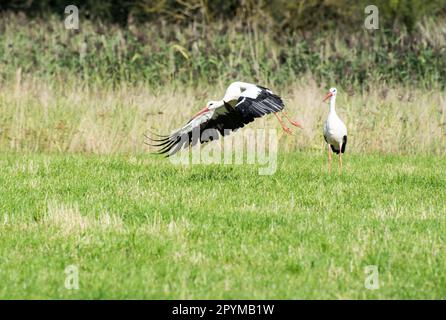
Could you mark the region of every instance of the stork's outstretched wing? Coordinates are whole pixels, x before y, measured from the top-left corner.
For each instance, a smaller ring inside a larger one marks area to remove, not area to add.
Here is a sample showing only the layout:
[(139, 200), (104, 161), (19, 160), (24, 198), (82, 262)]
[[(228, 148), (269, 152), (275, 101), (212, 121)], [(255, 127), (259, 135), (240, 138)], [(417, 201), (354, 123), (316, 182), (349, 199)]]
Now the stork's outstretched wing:
[(203, 143), (219, 139), (220, 135), (223, 136), (231, 132), (243, 127), (257, 118), (273, 112), (279, 112), (285, 107), (280, 97), (272, 93), (272, 91), (264, 87), (256, 86), (242, 92), (234, 107), (225, 101), (223, 106), (216, 109), (205, 112), (190, 120), (186, 125), (167, 136), (162, 136), (156, 135), (158, 139), (146, 137), (153, 142), (148, 144), (159, 148), (157, 153), (162, 154), (166, 154), (167, 157), (173, 155), (184, 147), (196, 145), (198, 142)]
[(186, 125), (170, 134), (169, 136), (158, 136), (158, 139), (147, 137), (154, 143), (148, 144), (159, 148), (157, 153), (162, 154), (166, 154), (166, 156), (171, 156), (183, 148), (189, 146), (195, 146), (198, 142), (203, 143), (219, 139), (220, 134), (223, 136), (242, 127), (254, 119), (244, 118), (241, 113), (225, 102), (224, 106), (214, 110), (209, 111), (189, 121)]

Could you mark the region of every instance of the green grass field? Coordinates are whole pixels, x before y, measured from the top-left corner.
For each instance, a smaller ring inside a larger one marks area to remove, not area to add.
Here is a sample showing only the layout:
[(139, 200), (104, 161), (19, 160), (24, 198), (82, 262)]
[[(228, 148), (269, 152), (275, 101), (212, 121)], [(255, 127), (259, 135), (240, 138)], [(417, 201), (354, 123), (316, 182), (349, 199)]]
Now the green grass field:
[[(168, 161), (152, 156), (0, 154), (0, 282), (0, 298), (230, 298), (360, 298), (446, 298), (446, 160), (439, 156), (346, 155), (344, 175), (326, 173), (325, 153), (281, 153), (276, 173), (271, 176), (259, 176), (254, 165), (195, 165), (188, 167), (174, 166)], [(379, 289), (370, 291), (364, 287), (367, 265), (376, 265), (379, 271)], [(65, 289), (65, 268), (70, 265), (79, 267), (79, 290)]]

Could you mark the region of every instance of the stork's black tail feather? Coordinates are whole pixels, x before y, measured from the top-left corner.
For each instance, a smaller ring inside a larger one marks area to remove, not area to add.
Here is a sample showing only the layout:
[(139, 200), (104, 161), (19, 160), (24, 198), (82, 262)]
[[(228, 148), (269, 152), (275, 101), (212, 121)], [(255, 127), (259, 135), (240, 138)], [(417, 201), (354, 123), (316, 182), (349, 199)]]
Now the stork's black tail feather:
[(330, 145), (330, 146), (332, 150), (335, 154), (339, 154), (341, 151), (341, 153), (345, 153), (346, 146), (347, 142), (347, 137), (346, 134), (343, 138), (343, 142), (342, 145), (341, 150), (336, 150), (334, 146), (332, 145)]
[(336, 150), (334, 146), (332, 145), (330, 145), (330, 146), (332, 150), (335, 154), (339, 154), (339, 150)]

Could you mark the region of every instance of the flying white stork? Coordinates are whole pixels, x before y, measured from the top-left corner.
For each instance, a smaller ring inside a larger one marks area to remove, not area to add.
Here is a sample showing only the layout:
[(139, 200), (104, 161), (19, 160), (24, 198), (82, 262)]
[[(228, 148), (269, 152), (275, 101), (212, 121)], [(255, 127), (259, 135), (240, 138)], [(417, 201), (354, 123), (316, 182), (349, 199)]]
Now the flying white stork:
[(327, 143), (328, 149), (328, 165), (329, 171), (331, 171), (332, 151), (339, 155), (339, 164), (340, 172), (342, 172), (342, 155), (345, 151), (346, 146), (347, 142), (347, 129), (345, 125), (339, 117), (336, 112), (335, 108), (335, 104), (337, 92), (337, 88), (331, 88), (326, 96), (323, 101), (329, 99), (329, 111), (327, 119), (324, 125), (323, 132), (324, 138)]
[[(223, 136), (242, 127), (258, 118), (270, 113), (274, 113), (281, 125), (284, 131), (290, 134), (293, 132), (286, 126), (278, 113), (284, 109), (284, 104), (281, 98), (269, 89), (261, 86), (243, 82), (233, 82), (227, 89), (225, 94), (222, 100), (208, 102), (205, 108), (197, 113), (182, 127), (176, 130), (168, 136), (157, 135), (157, 139), (147, 137), (156, 144), (148, 144), (159, 148), (157, 153), (171, 156), (184, 147), (195, 145), (197, 142), (204, 143), (218, 138), (219, 134)], [(292, 125), (302, 128), (301, 124), (290, 119), (286, 113), (282, 112), (284, 116)], [(211, 134), (201, 134), (208, 129), (217, 131), (219, 133)], [(192, 134), (197, 131), (199, 134)]]

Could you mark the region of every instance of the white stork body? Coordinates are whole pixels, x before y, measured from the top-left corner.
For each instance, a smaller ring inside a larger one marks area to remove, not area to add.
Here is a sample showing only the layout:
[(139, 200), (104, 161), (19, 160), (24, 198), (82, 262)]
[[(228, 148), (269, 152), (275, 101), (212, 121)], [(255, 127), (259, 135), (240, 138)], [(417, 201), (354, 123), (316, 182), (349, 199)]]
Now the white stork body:
[[(210, 101), (207, 103), (206, 107), (196, 114), (182, 127), (176, 130), (171, 134), (167, 136), (161, 136), (157, 135), (160, 139), (148, 138), (159, 143), (152, 146), (160, 147), (159, 153), (167, 153), (167, 156), (171, 156), (182, 148), (190, 145), (194, 146), (197, 142), (204, 143), (216, 139), (221, 135), (223, 136), (242, 127), (258, 118), (270, 113), (274, 113), (285, 131), (291, 134), (291, 130), (285, 126), (282, 120), (277, 113), (282, 111), (285, 107), (281, 98), (265, 87), (243, 82), (234, 82), (228, 87), (222, 100)], [(302, 127), (299, 123), (293, 121), (284, 113), (282, 114), (295, 126)], [(193, 132), (198, 132), (198, 135), (193, 136)], [(205, 131), (210, 131), (205, 134)]]
[(260, 94), (263, 90), (271, 94), (274, 93), (270, 90), (253, 84), (242, 82), (234, 82), (229, 85), (221, 102), (225, 101), (225, 102), (229, 103), (237, 101), (240, 97), (244, 97), (252, 99), (256, 99)]
[(329, 171), (331, 168), (331, 152), (339, 154), (339, 158), (340, 168), (342, 171), (342, 155), (345, 151), (346, 146), (347, 142), (347, 129), (344, 123), (339, 117), (336, 112), (335, 108), (336, 96), (337, 92), (336, 88), (331, 88), (324, 100), (330, 99), (329, 106), (330, 106), (328, 116), (326, 121), (324, 125), (323, 132), (324, 138), (328, 145), (329, 161)]
[(337, 151), (341, 150), (344, 142), (344, 137), (347, 136), (347, 129), (345, 125), (336, 113), (334, 103), (334, 98), (330, 104), (330, 110), (326, 121), (324, 125), (323, 133), (327, 143), (333, 147)]

